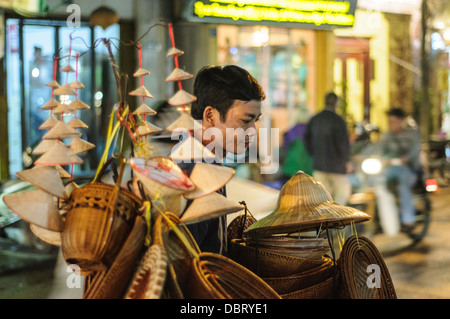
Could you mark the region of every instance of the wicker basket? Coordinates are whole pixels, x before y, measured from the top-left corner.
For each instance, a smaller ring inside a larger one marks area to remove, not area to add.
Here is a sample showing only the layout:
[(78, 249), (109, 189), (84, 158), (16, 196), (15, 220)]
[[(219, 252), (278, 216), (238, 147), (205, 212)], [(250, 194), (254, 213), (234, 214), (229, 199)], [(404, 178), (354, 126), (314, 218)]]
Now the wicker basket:
[(335, 290), (338, 280), (338, 275), (336, 274), (328, 278), (323, 281), (309, 287), (281, 295), (282, 299), (331, 299), (335, 298)]
[[(374, 244), (367, 238), (363, 236), (353, 236), (346, 240), (339, 258), (338, 262), (340, 273), (340, 279), (338, 293), (338, 297), (346, 299), (395, 299), (397, 298), (393, 283), (390, 275), (382, 256)], [(371, 271), (370, 265), (379, 267), (379, 277), (376, 278), (376, 273)], [(369, 278), (373, 273), (375, 281)], [(378, 279), (379, 287), (376, 286), (376, 279)]]
[(104, 271), (111, 265), (131, 231), (136, 217), (142, 204), (140, 199), (133, 193), (120, 187), (123, 174), (125, 159), (121, 156), (121, 163), (120, 172), (115, 185), (106, 184), (98, 181), (103, 175), (107, 166), (114, 161), (115, 155), (107, 161), (96, 179), (92, 183), (72, 191), (67, 212), (65, 216), (65, 226), (61, 234), (62, 252), (67, 263), (78, 265), (84, 274), (94, 271)]
[(273, 277), (275, 275), (282, 277), (297, 274), (319, 266), (325, 263), (328, 260), (324, 257), (316, 259), (310, 259), (291, 256), (278, 253), (272, 250), (247, 246), (243, 240), (232, 240), (229, 246), (228, 254), (230, 258), (247, 268), (259, 276), (264, 278)]

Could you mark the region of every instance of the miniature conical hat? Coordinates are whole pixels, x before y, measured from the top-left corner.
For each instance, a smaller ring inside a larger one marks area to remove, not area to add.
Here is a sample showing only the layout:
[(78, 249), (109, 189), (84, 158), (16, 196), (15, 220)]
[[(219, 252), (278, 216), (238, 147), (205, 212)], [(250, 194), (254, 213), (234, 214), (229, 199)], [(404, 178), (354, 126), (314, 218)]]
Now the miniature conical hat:
[(69, 114), (75, 111), (70, 105), (71, 104), (61, 103), (55, 108), (54, 108), (52, 112), (55, 114)]
[(183, 80), (188, 79), (193, 77), (193, 75), (182, 70), (178, 68), (175, 68), (172, 72), (165, 80), (166, 82), (173, 81)]
[(243, 210), (245, 207), (228, 199), (224, 196), (218, 193), (214, 192), (210, 194), (194, 200), (192, 202), (180, 218), (180, 222), (185, 224), (194, 223), (214, 218), (228, 214), (237, 212)]
[(60, 69), (60, 71), (65, 72), (75, 72), (75, 70), (69, 65), (67, 65), (63, 67)]
[(147, 70), (142, 68), (140, 68), (132, 75), (135, 77), (139, 77), (144, 76), (150, 74), (150, 71)]
[(184, 54), (184, 52), (174, 47), (173, 47), (169, 49), (167, 53), (167, 57), (175, 56), (179, 56)]
[(60, 165), (56, 165), (55, 168), (57, 169), (58, 173), (61, 178), (69, 178), (72, 176), (65, 170)]
[(77, 137), (81, 136), (82, 134), (62, 121), (58, 121), (58, 123), (47, 132), (42, 138), (45, 139), (65, 139)]
[(65, 198), (64, 191), (64, 186), (62, 180), (55, 167), (51, 166), (35, 166), (32, 168), (17, 172), (16, 175), (21, 179), (42, 190), (52, 195), (56, 196), (60, 198)]
[(196, 126), (195, 121), (192, 117), (191, 115), (186, 112), (181, 112), (181, 116), (167, 127), (167, 130), (174, 131), (178, 129), (182, 129), (193, 130)]
[(60, 103), (56, 100), (56, 99), (52, 98), (44, 104), (40, 109), (43, 110), (48, 110), (53, 109), (59, 106)]
[(88, 124), (87, 126), (83, 121), (78, 118), (73, 118), (72, 120), (67, 123), (70, 127), (75, 128), (88, 128)]
[(72, 191), (76, 189), (80, 188), (80, 186), (74, 182), (72, 181), (66, 185), (65, 188), (65, 193), (68, 198), (69, 198)]
[(54, 231), (62, 231), (62, 224), (59, 211), (54, 200), (53, 196), (38, 189), (35, 190), (15, 193), (5, 195), (3, 199), (6, 205), (9, 209), (28, 223), (34, 224), (46, 229)]
[(189, 104), (195, 101), (196, 101), (197, 98), (193, 95), (190, 94), (182, 89), (180, 89), (175, 95), (168, 99), (168, 103), (171, 105), (176, 106), (180, 106)]
[(215, 155), (200, 142), (194, 137), (189, 135), (182, 141), (177, 144), (172, 150), (170, 157), (176, 162), (185, 162), (196, 161), (194, 162), (200, 161), (203, 159), (214, 159)]
[(68, 85), (70, 84), (64, 84), (64, 85), (60, 87), (55, 89), (53, 93), (56, 95), (74, 95), (78, 94)]
[(132, 113), (134, 114), (138, 114), (153, 115), (157, 113), (157, 112), (150, 108), (150, 107), (143, 103)]
[(74, 81), (69, 84), (70, 88), (75, 89), (82, 89), (86, 86), (84, 84), (78, 81)]
[(49, 150), (53, 145), (59, 141), (55, 139), (45, 139), (41, 141), (32, 152), (32, 154), (43, 154)]
[(141, 136), (144, 136), (152, 134), (156, 132), (162, 131), (162, 129), (155, 125), (149, 122), (145, 122), (145, 124), (141, 125), (137, 128), (137, 134)]
[(52, 166), (57, 165), (61, 165), (82, 164), (83, 160), (78, 157), (75, 153), (62, 142), (58, 142), (48, 151), (35, 161), (35, 165), (50, 165)]
[(78, 154), (89, 150), (95, 147), (95, 145), (89, 142), (79, 138), (73, 138), (69, 146), (74, 152), (76, 154)]
[(314, 178), (299, 170), (283, 187), (280, 192), (276, 209), (270, 214), (251, 225), (245, 232), (250, 234), (264, 235), (286, 233), (316, 229), (321, 226), (326, 227), (340, 227), (355, 222), (355, 223), (369, 220), (370, 216), (354, 208), (339, 205), (333, 201), (332, 197), (322, 184)]
[(91, 107), (77, 98), (76, 98), (70, 103), (70, 107), (75, 110), (84, 109), (88, 109)]
[(30, 228), (33, 234), (40, 239), (45, 242), (55, 246), (61, 246), (61, 234), (60, 232), (48, 230), (34, 224), (30, 224)]
[(129, 93), (129, 95), (135, 96), (148, 97), (152, 98), (153, 97), (148, 91), (145, 87), (146, 86), (142, 86), (138, 88)]
[(58, 122), (58, 121), (55, 117), (51, 116), (49, 118), (42, 123), (39, 127), (39, 129), (49, 129), (55, 126)]
[(218, 165), (206, 163), (197, 163), (194, 167), (192, 172), (190, 176), (191, 181), (195, 184), (195, 189), (191, 192), (184, 194), (185, 198), (189, 199), (193, 199), (201, 197), (207, 195), (220, 189), (227, 183), (231, 180), (235, 173), (234, 169), (222, 165)]
[(60, 84), (55, 80), (50, 81), (49, 83), (45, 84), (46, 86), (54, 88), (59, 88), (60, 86)]

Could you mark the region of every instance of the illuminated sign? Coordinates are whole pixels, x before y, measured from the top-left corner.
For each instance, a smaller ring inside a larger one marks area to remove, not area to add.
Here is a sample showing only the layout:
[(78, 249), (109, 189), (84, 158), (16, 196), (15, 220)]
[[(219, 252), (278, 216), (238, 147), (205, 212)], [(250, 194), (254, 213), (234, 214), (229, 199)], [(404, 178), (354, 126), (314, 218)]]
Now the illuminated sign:
[(192, 0), (188, 5), (186, 16), (188, 20), (193, 21), (229, 24), (260, 24), (293, 27), (301, 27), (316, 29), (330, 29), (333, 27), (351, 27), (354, 23), (354, 17), (356, 6), (356, 0), (318, 0), (314, 1), (306, 0)]

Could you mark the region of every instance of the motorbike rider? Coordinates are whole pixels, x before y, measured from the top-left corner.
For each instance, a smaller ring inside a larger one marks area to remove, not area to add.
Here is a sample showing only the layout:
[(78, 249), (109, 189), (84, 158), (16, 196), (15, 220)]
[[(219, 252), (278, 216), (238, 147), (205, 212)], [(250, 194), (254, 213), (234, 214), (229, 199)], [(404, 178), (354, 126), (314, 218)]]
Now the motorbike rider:
[(389, 129), (377, 144), (376, 147), (377, 151), (381, 156), (384, 168), (381, 177), (383, 182), (387, 185), (393, 181), (397, 187), (397, 190), (400, 201), (400, 213), (401, 231), (406, 232), (411, 230), (415, 221), (415, 209), (413, 201), (413, 187), (417, 180), (418, 174), (421, 168), (420, 161), (421, 138), (418, 130), (407, 125), (406, 120), (406, 114), (401, 108), (392, 108), (387, 112)]

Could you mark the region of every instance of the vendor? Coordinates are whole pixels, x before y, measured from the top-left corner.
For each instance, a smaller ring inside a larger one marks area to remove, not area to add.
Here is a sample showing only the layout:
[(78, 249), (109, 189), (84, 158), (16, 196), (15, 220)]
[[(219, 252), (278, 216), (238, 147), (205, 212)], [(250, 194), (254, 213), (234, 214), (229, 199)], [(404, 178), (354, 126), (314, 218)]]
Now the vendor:
[[(214, 153), (216, 158), (214, 164), (221, 165), (222, 160), (228, 153), (237, 154), (243, 153), (248, 148), (250, 141), (249, 132), (256, 131), (255, 124), (261, 114), (261, 101), (265, 99), (265, 95), (260, 85), (246, 70), (234, 65), (222, 66), (206, 66), (199, 71), (195, 79), (193, 92), (197, 99), (192, 105), (191, 116), (196, 120), (201, 121), (202, 127), (202, 144)], [(226, 233), (227, 225), (226, 216), (192, 224), (187, 226), (197, 243), (201, 251), (226, 254)], [(195, 163), (180, 162), (178, 166), (190, 176)], [(224, 187), (216, 192), (226, 196), (226, 189)], [(234, 134), (227, 138), (227, 134), (237, 131), (247, 134)], [(189, 201), (186, 208), (190, 205)]]

